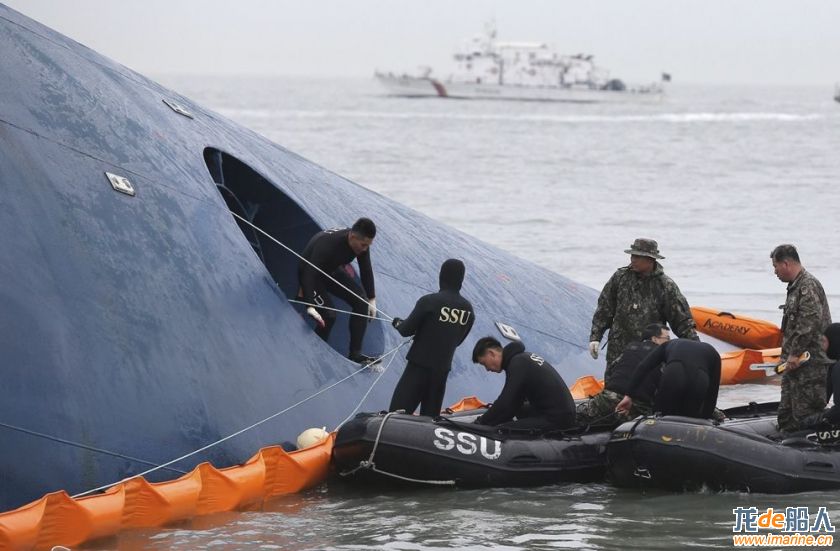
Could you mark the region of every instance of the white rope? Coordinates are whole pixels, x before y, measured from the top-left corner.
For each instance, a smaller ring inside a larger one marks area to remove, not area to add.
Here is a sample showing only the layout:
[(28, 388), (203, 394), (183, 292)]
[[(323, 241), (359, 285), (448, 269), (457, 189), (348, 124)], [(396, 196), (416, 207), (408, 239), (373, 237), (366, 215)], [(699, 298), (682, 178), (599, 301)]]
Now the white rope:
[(375, 464), (370, 467), (373, 471), (381, 474), (402, 480), (415, 483), (420, 483), (434, 485), (443, 485), (452, 486), (456, 485), (456, 480), (430, 480), (416, 479), (400, 475), (382, 470), (375, 466)]
[(419, 483), (434, 485), (446, 485), (453, 486), (457, 483), (453, 480), (429, 480), (417, 479), (400, 475), (379, 469), (374, 462), (374, 457), (380, 441), (385, 424), (391, 416), (400, 413), (405, 413), (404, 409), (393, 412), (390, 412), (385, 415), (380, 423), (371, 453), (368, 459), (360, 462), (358, 466), (349, 471), (340, 473), (341, 476), (349, 476), (362, 469), (368, 469), (381, 474), (408, 482)]
[[(310, 261), (299, 254), (291, 248), (278, 240), (248, 220), (232, 211), (229, 211), (234, 217), (242, 221), (250, 226), (254, 229), (285, 249), (314, 268), (322, 274), (363, 302), (368, 304), (368, 299), (365, 299), (348, 288)], [(392, 321), (393, 318), (383, 311), (382, 310), (378, 310), (388, 321)]]
[(319, 309), (331, 310), (337, 312), (361, 317), (366, 318), (372, 320), (377, 320), (387, 322), (392, 322), (384, 318), (380, 318), (375, 316), (369, 316), (365, 314), (361, 314), (350, 311), (334, 308), (328, 307), (306, 302), (293, 299), (288, 299), (288, 302), (309, 306)]
[[(367, 369), (373, 364), (379, 361), (379, 358), (352, 373), (346, 377), (324, 388), (288, 407), (280, 411), (275, 413), (264, 419), (214, 442), (177, 458), (142, 472), (111, 483), (76, 494), (70, 497), (76, 498), (109, 488), (117, 484), (123, 483), (135, 478), (141, 477), (179, 462), (196, 454), (204, 451), (237, 436), (285, 413), (348, 380), (359, 373)], [(404, 342), (393, 349), (380, 356), (380, 359), (390, 354), (393, 354), (406, 343)]]
[[(413, 338), (409, 338), (405, 340), (397, 347), (390, 352), (388, 354), (393, 354), (391, 358), (378, 376), (353, 410), (335, 429), (336, 432), (355, 415), (374, 387), (385, 373), (388, 369), (396, 356), (396, 352), (403, 346), (407, 344), (413, 340)], [(371, 364), (379, 363), (387, 354), (386, 354), (373, 362)]]

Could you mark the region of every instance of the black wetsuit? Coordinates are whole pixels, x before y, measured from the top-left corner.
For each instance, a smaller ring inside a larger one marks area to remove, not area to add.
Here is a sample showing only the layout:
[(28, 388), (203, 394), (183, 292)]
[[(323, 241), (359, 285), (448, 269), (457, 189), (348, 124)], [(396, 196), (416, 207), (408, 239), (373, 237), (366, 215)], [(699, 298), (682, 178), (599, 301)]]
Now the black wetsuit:
[[(506, 373), (506, 382), (500, 395), (487, 411), (474, 422), (486, 425), (501, 425), (514, 428), (563, 429), (575, 425), (575, 404), (568, 387), (558, 372), (543, 358), (525, 351), (524, 345), (518, 341), (507, 345), (503, 350), (501, 367)], [(522, 415), (526, 399), (529, 403), (530, 415), (511, 422), (514, 416)]]
[(686, 339), (676, 339), (659, 346), (645, 358), (635, 371), (629, 385), (627, 394), (634, 398), (644, 399), (639, 394), (643, 381), (648, 374), (664, 363), (661, 375), (654, 399), (654, 411), (667, 415), (680, 415), (689, 417), (712, 418), (717, 399), (720, 381), (721, 358), (718, 352), (707, 343)]
[[(348, 236), (351, 230), (347, 228), (322, 231), (314, 235), (303, 250), (301, 256), (319, 268), (359, 296), (368, 299), (375, 298), (374, 279), (369, 250), (357, 256), (349, 245)], [(369, 303), (361, 300), (302, 260), (299, 264), (298, 273), (303, 301), (325, 307), (335, 308), (329, 295), (336, 296), (348, 304), (356, 314), (367, 315)], [(350, 354), (360, 351), (368, 319), (358, 316), (350, 316)], [(316, 329), (316, 333), (324, 340), (328, 339), (336, 318), (336, 312), (315, 306), (325, 323), (325, 327)], [(358, 260), (363, 290), (345, 269), (344, 265), (349, 264), (354, 259)]]
[[(624, 349), (621, 355), (614, 363), (610, 373), (609, 379), (605, 381), (605, 389), (616, 393), (622, 396), (626, 394), (635, 371), (639, 365), (658, 345), (650, 340), (632, 342)], [(635, 398), (647, 404), (652, 404), (654, 395), (659, 381), (660, 374), (659, 370), (651, 370), (637, 389)]]
[(827, 392), (827, 401), (834, 397), (834, 404), (825, 414), (824, 420), (833, 426), (840, 426), (840, 406), (838, 406), (838, 400), (840, 400), (840, 362), (836, 362), (830, 366), (828, 371)]
[(834, 403), (831, 408), (808, 416), (801, 422), (802, 428), (830, 428), (834, 429), (840, 425), (840, 406), (837, 402), (840, 398), (840, 360), (840, 327), (840, 323), (832, 323), (826, 329), (824, 334), (828, 341), (828, 347), (826, 351), (827, 358), (835, 362), (827, 369), (826, 390), (826, 403), (834, 397)]
[(840, 323), (832, 323), (826, 329), (824, 333), (828, 343), (826, 354), (828, 358), (835, 361), (828, 369), (827, 380), (827, 403), (833, 396), (834, 400), (834, 404), (825, 414), (825, 421), (831, 425), (840, 426), (840, 406), (838, 406), (838, 400), (840, 400), (840, 360), (840, 328)]
[(455, 350), (463, 342), (475, 322), (472, 304), (459, 293), (464, 277), (464, 266), (461, 261), (450, 259), (443, 263), (439, 277), (440, 291), (420, 298), (409, 316), (395, 327), (402, 336), (414, 336), (414, 341), (406, 356), (408, 362), (392, 396), (389, 411), (404, 410), (410, 414), (420, 405), (420, 415), (436, 416), (440, 413), (444, 397), (447, 379)]

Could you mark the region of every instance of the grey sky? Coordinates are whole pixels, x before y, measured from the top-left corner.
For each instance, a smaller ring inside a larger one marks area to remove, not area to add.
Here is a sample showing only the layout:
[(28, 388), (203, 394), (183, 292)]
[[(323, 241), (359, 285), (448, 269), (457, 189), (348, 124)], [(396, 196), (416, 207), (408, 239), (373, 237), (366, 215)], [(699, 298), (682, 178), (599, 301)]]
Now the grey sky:
[(566, 53), (594, 53), (598, 63), (622, 79), (633, 81), (654, 81), (662, 70), (672, 73), (678, 82), (727, 83), (781, 83), (831, 85), (840, 78), (840, 2), (829, 0), (579, 0), (572, 2), (557, 0), (247, 0), (233, 1), (211, 0), (6, 0), (7, 5), (144, 74), (235, 74), (368, 76), (376, 69), (413, 70), (419, 65), (431, 65), (439, 74), (449, 67), (451, 54), (461, 40), (481, 31), (484, 22), (495, 17), (501, 39), (546, 41)]

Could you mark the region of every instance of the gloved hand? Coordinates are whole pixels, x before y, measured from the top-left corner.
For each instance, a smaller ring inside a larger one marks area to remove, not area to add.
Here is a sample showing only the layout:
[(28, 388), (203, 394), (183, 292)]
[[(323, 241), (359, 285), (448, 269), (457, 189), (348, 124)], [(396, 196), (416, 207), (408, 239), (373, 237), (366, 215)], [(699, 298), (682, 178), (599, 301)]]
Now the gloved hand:
[(315, 308), (310, 306), (306, 309), (306, 313), (315, 320), (318, 326), (322, 328), (325, 327), (325, 323), (322, 317)]
[(597, 359), (598, 357), (600, 341), (591, 341), (589, 344), (589, 352), (591, 356), (593, 359)]
[(392, 325), (395, 329), (399, 327), (399, 326), (404, 320), (400, 318), (397, 317), (392, 320)]
[(368, 316), (370, 316), (370, 319), (368, 319), (368, 323), (369, 322), (373, 319), (371, 318), (376, 318), (377, 314), (376, 301), (375, 297), (368, 300)]

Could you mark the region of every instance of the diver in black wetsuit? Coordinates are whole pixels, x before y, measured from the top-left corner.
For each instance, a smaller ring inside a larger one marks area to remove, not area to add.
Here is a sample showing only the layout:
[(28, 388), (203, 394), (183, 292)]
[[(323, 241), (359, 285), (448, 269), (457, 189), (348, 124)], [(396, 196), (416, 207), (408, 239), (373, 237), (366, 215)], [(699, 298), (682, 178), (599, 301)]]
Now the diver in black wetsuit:
[(654, 399), (654, 411), (667, 415), (678, 415), (701, 418), (712, 418), (716, 404), (720, 381), (721, 358), (718, 352), (707, 343), (686, 339), (677, 339), (661, 345), (648, 355), (637, 367), (629, 384), (627, 394), (616, 407), (616, 411), (622, 413), (629, 411), (634, 397), (648, 374), (664, 363)]
[[(627, 388), (638, 365), (658, 346), (671, 340), (667, 326), (659, 323), (651, 323), (643, 329), (641, 340), (632, 342), (625, 347), (622, 353), (607, 372), (603, 390), (586, 401), (577, 405), (577, 423), (583, 425), (593, 423), (605, 424), (610, 423), (617, 424), (624, 421), (614, 415), (615, 409), (627, 392)], [(641, 415), (650, 415), (652, 411), (653, 398), (662, 372), (654, 368), (637, 390), (634, 396), (630, 417)]]
[[(520, 342), (513, 342), (502, 348), (500, 343), (494, 337), (483, 337), (476, 344), (473, 351), (473, 362), (481, 364), (488, 371), (496, 373), (506, 371), (506, 381), (501, 393), (486, 412), (475, 421), (479, 424), (490, 425), (501, 425), (505, 427), (521, 429), (540, 429), (545, 430), (570, 428), (575, 424), (575, 404), (567, 385), (557, 371), (549, 363), (539, 356), (525, 351), (524, 345)], [(530, 411), (526, 413), (524, 405), (527, 399)], [(516, 416), (517, 421), (510, 421)]]
[(840, 398), (840, 323), (831, 323), (824, 332), (821, 344), (828, 358), (835, 362), (828, 369), (826, 385), (826, 401), (830, 400), (833, 395), (834, 405), (829, 409), (806, 417), (802, 422), (803, 428), (835, 428), (840, 426), (840, 406), (838, 402)]
[[(376, 227), (369, 218), (359, 218), (351, 228), (321, 231), (311, 238), (301, 255), (306, 261), (299, 262), (298, 275), (302, 300), (313, 305), (305, 310), (317, 322), (316, 333), (327, 342), (336, 318), (336, 312), (321, 307), (334, 308), (330, 295), (335, 296), (349, 304), (356, 315), (350, 317), (349, 325), (350, 333), (349, 356), (351, 360), (365, 363), (373, 359), (361, 353), (361, 348), (367, 323), (365, 316), (376, 317), (376, 307), (374, 281), (369, 248), (376, 234)], [(357, 258), (363, 290), (343, 268)], [(329, 278), (314, 268), (313, 264), (334, 279)]]
[(471, 329), (474, 322), (474, 315), (471, 303), (459, 294), (464, 279), (465, 267), (461, 260), (449, 259), (442, 264), (439, 277), (440, 291), (420, 297), (411, 313), (405, 320), (394, 318), (393, 325), (402, 336), (414, 335), (414, 341), (406, 357), (408, 362), (392, 396), (389, 411), (404, 410), (410, 414), (420, 405), (420, 415), (434, 416), (440, 413), (447, 381), (455, 349), (461, 344)]

